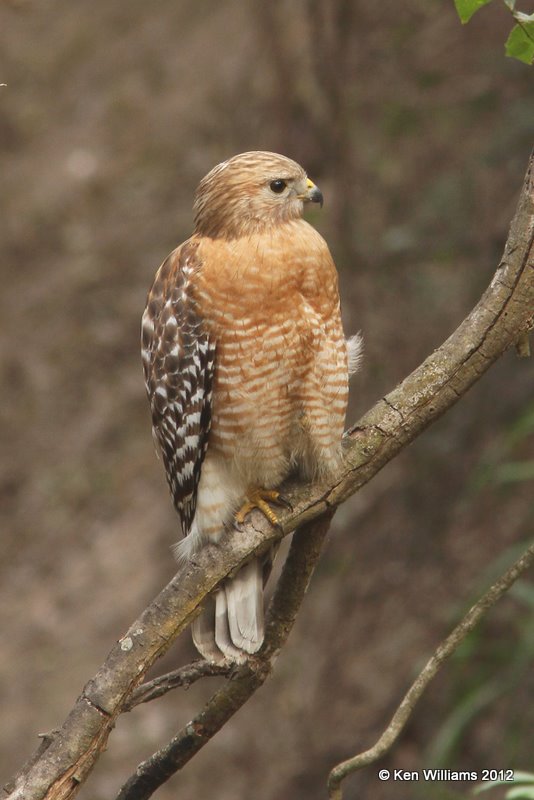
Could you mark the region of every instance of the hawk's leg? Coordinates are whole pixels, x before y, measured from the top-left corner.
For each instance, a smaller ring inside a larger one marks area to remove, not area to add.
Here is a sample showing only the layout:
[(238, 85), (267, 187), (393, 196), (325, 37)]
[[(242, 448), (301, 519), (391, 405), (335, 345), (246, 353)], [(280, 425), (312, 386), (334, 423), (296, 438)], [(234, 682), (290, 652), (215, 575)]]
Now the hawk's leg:
[(261, 511), (273, 526), (279, 524), (278, 518), (275, 513), (269, 505), (267, 501), (273, 504), (292, 509), (288, 500), (276, 490), (269, 490), (257, 488), (249, 491), (243, 504), (235, 515), (235, 522), (238, 526), (243, 524), (247, 515), (255, 508)]

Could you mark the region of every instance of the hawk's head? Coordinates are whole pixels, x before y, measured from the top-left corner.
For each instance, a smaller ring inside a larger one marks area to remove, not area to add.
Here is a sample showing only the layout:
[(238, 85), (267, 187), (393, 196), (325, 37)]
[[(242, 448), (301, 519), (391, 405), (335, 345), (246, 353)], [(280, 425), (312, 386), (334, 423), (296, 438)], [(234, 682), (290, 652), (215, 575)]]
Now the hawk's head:
[(322, 194), (298, 163), (282, 155), (261, 151), (253, 151), (237, 155), (213, 168), (201, 181), (197, 190), (194, 203), (195, 221), (195, 233), (213, 238), (236, 238), (301, 216), (304, 202), (318, 202), (322, 205)]

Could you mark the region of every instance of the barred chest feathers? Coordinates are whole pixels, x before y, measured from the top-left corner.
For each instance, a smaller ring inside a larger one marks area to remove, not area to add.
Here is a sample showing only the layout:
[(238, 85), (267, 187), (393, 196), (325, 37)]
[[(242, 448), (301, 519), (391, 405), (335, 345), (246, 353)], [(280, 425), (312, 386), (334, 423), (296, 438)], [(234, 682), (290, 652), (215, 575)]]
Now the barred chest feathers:
[(209, 250), (213, 242), (203, 239), (198, 254), (203, 265), (197, 277), (196, 300), (199, 315), (209, 322), (210, 339), (217, 341), (210, 448), (227, 461), (229, 467), (266, 487), (277, 485), (295, 464), (308, 479), (329, 471), (338, 465), (348, 392), (346, 346), (341, 325), (336, 271), (326, 244), (320, 235), (302, 219), (279, 227), (256, 244), (253, 237), (227, 242), (221, 265), (219, 241), (219, 269), (215, 271)]

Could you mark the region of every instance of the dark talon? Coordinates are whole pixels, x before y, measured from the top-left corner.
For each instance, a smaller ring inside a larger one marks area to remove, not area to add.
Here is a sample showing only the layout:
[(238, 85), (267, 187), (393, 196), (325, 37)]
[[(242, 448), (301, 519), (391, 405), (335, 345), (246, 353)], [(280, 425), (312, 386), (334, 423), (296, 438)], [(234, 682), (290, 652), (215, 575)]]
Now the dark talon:
[(276, 499), (269, 501), (274, 505), (278, 505), (285, 508), (290, 511), (293, 511), (293, 507), (291, 503), (286, 496), (279, 493)]

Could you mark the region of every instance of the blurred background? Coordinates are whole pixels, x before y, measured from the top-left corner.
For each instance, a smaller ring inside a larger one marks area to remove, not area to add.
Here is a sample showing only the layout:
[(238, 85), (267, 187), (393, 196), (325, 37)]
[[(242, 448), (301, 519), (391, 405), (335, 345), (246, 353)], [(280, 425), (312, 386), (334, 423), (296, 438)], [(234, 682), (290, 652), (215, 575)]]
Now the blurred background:
[[(170, 549), (178, 530), (161, 467), (154, 455), (139, 355), (139, 321), (153, 273), (171, 249), (190, 234), (192, 194), (199, 180), (214, 164), (239, 151), (269, 148), (302, 162), (325, 196), (325, 207), (309, 217), (329, 242), (339, 269), (345, 330), (365, 334), (366, 362), (353, 382), (349, 420), (354, 421), (447, 337), (476, 302), (499, 262), (534, 138), (533, 70), (504, 58), (503, 45), (512, 23), (501, 4), (491, 3), (462, 28), (450, 0), (271, 0), (162, 0), (158, 3), (78, 0), (4, 1), (0, 3), (0, 91), (1, 320), (1, 453), (2, 555), (0, 570), (1, 777), (6, 781), (38, 744), (36, 735), (60, 724), (80, 690), (130, 623), (175, 572)], [(157, 794), (158, 798), (322, 800), (327, 772), (334, 763), (374, 743), (419, 668), (458, 617), (533, 535), (534, 366), (508, 352), (460, 403), (339, 511), (301, 614), (272, 679), (188, 767)], [(385, 768), (534, 768), (534, 582), (532, 574), (512, 590), (431, 685)], [(83, 800), (110, 800), (135, 767), (190, 719), (218, 684), (215, 680), (177, 692), (121, 718), (109, 746), (80, 795)], [(398, 785), (380, 783), (374, 767), (347, 782), (346, 799), (398, 799)], [(401, 796), (442, 800), (467, 796), (469, 785), (409, 785)], [(159, 671), (182, 665), (196, 656), (186, 634), (158, 666)]]

